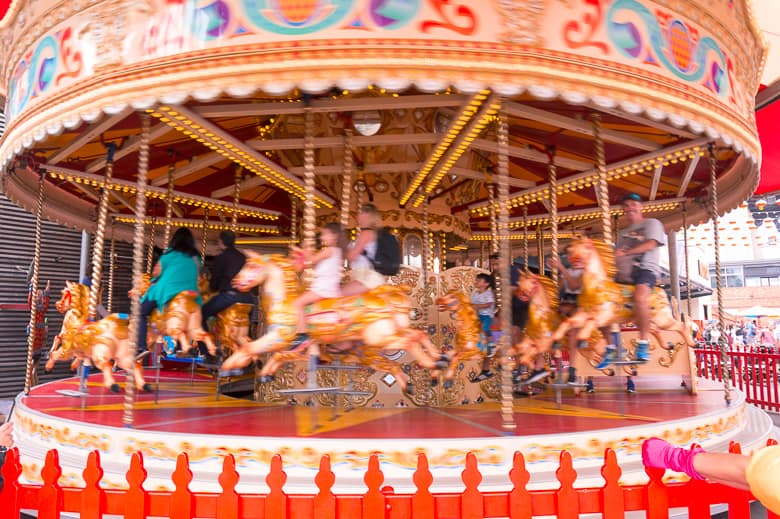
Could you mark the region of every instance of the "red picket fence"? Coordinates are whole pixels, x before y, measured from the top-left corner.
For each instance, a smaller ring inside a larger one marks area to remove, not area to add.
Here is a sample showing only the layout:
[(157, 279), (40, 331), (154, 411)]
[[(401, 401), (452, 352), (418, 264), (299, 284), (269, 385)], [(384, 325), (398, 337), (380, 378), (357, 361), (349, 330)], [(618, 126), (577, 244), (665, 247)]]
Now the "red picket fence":
[[(670, 508), (687, 508), (692, 519), (710, 519), (710, 504), (727, 504), (730, 519), (750, 519), (751, 493), (704, 481), (666, 484), (662, 481), (663, 469), (646, 469), (650, 481), (644, 485), (620, 485), (621, 470), (614, 452), (607, 448), (601, 472), (606, 484), (598, 488), (574, 488), (577, 475), (568, 452), (562, 451), (556, 476), (561, 486), (554, 490), (526, 490), (530, 478), (522, 454), (515, 453), (509, 476), (513, 488), (507, 491), (481, 492), (478, 487), (482, 479), (475, 456), (468, 453), (462, 477), (464, 489), (461, 493), (434, 493), (430, 491), (433, 480), (426, 457), (421, 453), (412, 480), (417, 490), (412, 494), (395, 494), (392, 488), (382, 486), (384, 479), (377, 455), (372, 455), (363, 479), (367, 488), (364, 494), (336, 495), (331, 491), (336, 480), (327, 455), (323, 457), (314, 480), (313, 495), (286, 494), (283, 489), (286, 479), (280, 455), (275, 456), (265, 480), (270, 490), (267, 494), (238, 494), (236, 488), (239, 478), (233, 457), (226, 455), (219, 481), (222, 493), (196, 493), (187, 489), (192, 478), (186, 453), (179, 455), (172, 477), (174, 491), (147, 491), (143, 487), (146, 476), (141, 453), (133, 454), (127, 475), (128, 489), (102, 489), (100, 483), (103, 473), (98, 452), (92, 452), (83, 473), (86, 486), (82, 488), (62, 487), (57, 483), (61, 472), (57, 450), (49, 451), (41, 471), (42, 485), (21, 484), (17, 481), (21, 473), (18, 451), (15, 447), (8, 454), (1, 472), (6, 482), (0, 494), (0, 509), (3, 518), (16, 518), (23, 509), (36, 510), (40, 519), (60, 519), (60, 512), (79, 513), (81, 519), (98, 519), (104, 514), (115, 514), (128, 519), (143, 519), (149, 516), (169, 517), (173, 519), (209, 518), (220, 519), (440, 519), (457, 517), (467, 519), (493, 518), (528, 519), (534, 516), (553, 516), (566, 519), (576, 519), (581, 513), (601, 513), (605, 519), (624, 518), (627, 511), (645, 511), (649, 519), (667, 519)], [(740, 451), (736, 443), (731, 450)], [(769, 513), (771, 519), (780, 517)]]
[[(732, 349), (727, 352), (729, 370), (732, 386), (737, 388), (745, 394), (747, 402), (769, 411), (780, 412), (780, 353), (759, 353), (746, 349)], [(723, 380), (724, 367), (721, 352), (715, 349), (699, 349), (695, 350), (698, 372), (700, 377), (719, 381)]]

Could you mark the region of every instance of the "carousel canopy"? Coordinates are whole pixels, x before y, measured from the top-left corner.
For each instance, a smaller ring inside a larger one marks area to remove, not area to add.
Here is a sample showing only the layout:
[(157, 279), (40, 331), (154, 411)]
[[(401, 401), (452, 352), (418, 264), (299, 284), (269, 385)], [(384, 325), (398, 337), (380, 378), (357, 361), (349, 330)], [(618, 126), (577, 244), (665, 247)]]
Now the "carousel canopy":
[[(530, 2), (322, 2), (204, 2), (146, 3), (95, 1), (85, 8), (43, 0), (15, 2), (3, 20), (3, 86), (8, 97), (8, 128), (0, 146), (4, 191), (30, 210), (35, 206), (34, 183), (44, 174), (47, 217), (91, 231), (100, 189), (106, 188), (118, 236), (129, 236), (142, 143), (141, 119), (150, 117), (148, 220), (162, 219), (169, 199), (178, 225), (225, 228), (236, 213), (240, 233), (284, 242), (292, 234), (303, 201), (311, 196), (320, 220), (335, 219), (337, 212), (371, 200), (382, 209), (387, 226), (420, 229), (425, 219), (433, 231), (451, 233), (450, 243), (491, 238), (490, 211), (507, 206), (512, 228), (549, 229), (553, 190), (563, 230), (589, 229), (603, 217), (594, 187), (602, 174), (610, 183), (608, 198), (617, 219), (623, 194), (635, 191), (649, 201), (647, 210), (671, 225), (680, 225), (683, 205), (691, 222), (705, 219), (712, 174), (718, 181), (721, 211), (737, 206), (756, 188), (760, 148), (754, 120), (754, 96), (765, 62), (764, 42), (749, 1), (717, 1), (617, 0), (608, 5), (551, 0), (542, 7)], [(509, 199), (495, 199), (502, 154), (508, 158)], [(505, 145), (498, 140), (500, 122), (506, 121), (510, 137)], [(112, 179), (106, 182), (109, 148), (114, 146)], [(305, 187), (304, 173), (314, 170), (315, 188)]]

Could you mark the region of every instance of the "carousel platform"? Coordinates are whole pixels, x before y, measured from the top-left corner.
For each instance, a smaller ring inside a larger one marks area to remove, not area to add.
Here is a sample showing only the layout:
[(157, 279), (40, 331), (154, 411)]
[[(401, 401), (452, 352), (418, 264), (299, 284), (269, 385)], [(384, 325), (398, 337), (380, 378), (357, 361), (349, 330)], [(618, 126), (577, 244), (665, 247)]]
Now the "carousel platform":
[(82, 485), (81, 474), (89, 452), (99, 450), (107, 487), (124, 487), (130, 453), (141, 451), (148, 476), (146, 489), (174, 488), (170, 478), (177, 454), (187, 451), (194, 478), (189, 488), (196, 491), (217, 491), (223, 456), (229, 452), (235, 456), (242, 492), (264, 492), (269, 463), (275, 452), (282, 455), (289, 493), (310, 491), (322, 454), (330, 455), (338, 492), (363, 491), (362, 479), (370, 454), (381, 450), (385, 483), (399, 492), (410, 491), (419, 451), (427, 454), (436, 491), (460, 490), (465, 453), (474, 452), (479, 459), (483, 491), (510, 487), (508, 476), (514, 451), (523, 452), (531, 477), (531, 488), (557, 488), (554, 474), (562, 448), (572, 453), (579, 486), (599, 485), (603, 452), (607, 446), (616, 450), (626, 484), (644, 479), (638, 448), (645, 437), (661, 436), (680, 444), (699, 443), (707, 448), (725, 449), (730, 440), (740, 441), (745, 451), (765, 443), (774, 426), (766, 414), (745, 404), (743, 395), (735, 393), (731, 406), (725, 406), (722, 389), (704, 384), (696, 396), (677, 386), (670, 377), (639, 377), (637, 394), (624, 393), (620, 377), (599, 381), (596, 394), (564, 393), (559, 409), (552, 391), (514, 401), (515, 430), (508, 434), (502, 427), (499, 404), (494, 401), (442, 408), (403, 406), (378, 408), (369, 406), (336, 413), (330, 408), (301, 405), (267, 404), (223, 395), (215, 399), (215, 381), (202, 373), (164, 371), (161, 376), (157, 404), (152, 393), (137, 395), (132, 429), (122, 425), (124, 394), (114, 394), (102, 387), (100, 374), (89, 377), (88, 394), (77, 396), (78, 379), (72, 378), (37, 386), (27, 396), (19, 395), (15, 409), (16, 433), (26, 480), (36, 483), (48, 449), (58, 448), (64, 485)]

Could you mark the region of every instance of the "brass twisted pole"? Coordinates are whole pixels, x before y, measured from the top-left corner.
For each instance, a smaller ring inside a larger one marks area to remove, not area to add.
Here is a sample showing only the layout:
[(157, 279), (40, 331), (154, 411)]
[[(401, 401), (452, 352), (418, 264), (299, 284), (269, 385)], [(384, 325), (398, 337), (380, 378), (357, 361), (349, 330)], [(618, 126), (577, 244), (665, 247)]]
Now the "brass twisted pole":
[(116, 264), (115, 266), (116, 259), (114, 229), (114, 222), (111, 223), (111, 237), (109, 255), (109, 270), (107, 283), (106, 306), (107, 313), (112, 313), (113, 309), (113, 292)]
[(231, 220), (231, 229), (234, 234), (237, 232), (238, 224), (238, 213), (240, 202), (241, 188), (241, 184), (243, 173), (243, 166), (237, 166), (236, 169), (234, 178), (233, 209)]
[[(153, 269), (154, 251), (156, 236), (156, 216), (151, 217), (150, 230), (150, 234), (148, 247), (147, 251), (146, 266), (146, 270), (147, 274), (151, 275)], [(167, 242), (163, 244), (163, 248), (167, 248)]]
[[(150, 134), (150, 117), (148, 113), (141, 113), (141, 142), (138, 154), (138, 167), (136, 192), (135, 223), (133, 239), (133, 287), (142, 287), (143, 281), (144, 222), (146, 211), (146, 198)], [(140, 293), (134, 289), (131, 294), (130, 318), (128, 332), (130, 339), (130, 343), (136, 345), (127, 354), (134, 357), (140, 347), (145, 349), (146, 345), (137, 345), (138, 330), (140, 315)], [(132, 426), (135, 385), (127, 382), (125, 390), (124, 409), (122, 421), (128, 427)], [(130, 381), (134, 380), (135, 363), (131, 362), (127, 376)]]
[(507, 117), (502, 102), (502, 108), (498, 113), (497, 141), (498, 167), (498, 212), (497, 225), (499, 244), (500, 272), (499, 285), (503, 285), (500, 295), (503, 311), (503, 320), (501, 344), (499, 359), (502, 364), (501, 379), (501, 403), (502, 427), (507, 430), (512, 430), (516, 428), (513, 405), (513, 360), (510, 354), (512, 325), (511, 320), (511, 294), (506, 281), (511, 280), (511, 266), (509, 232), (509, 208), (508, 204), (509, 192), (509, 133)]
[(709, 156), (710, 188), (710, 216), (712, 221), (714, 232), (714, 246), (718, 319), (718, 326), (720, 334), (718, 343), (721, 354), (722, 373), (724, 392), (724, 398), (728, 406), (731, 402), (731, 388), (730, 371), (728, 367), (728, 359), (727, 340), (724, 332), (725, 326), (723, 302), (720, 250), (718, 203), (716, 160), (714, 153), (714, 146), (711, 142), (708, 147)]
[(290, 225), (291, 239), (291, 244), (298, 244), (299, 240), (298, 231), (298, 198), (293, 195), (290, 195), (291, 207)]
[(204, 213), (203, 226), (201, 238), (201, 249), (200, 253), (201, 259), (201, 264), (205, 264), (205, 260), (207, 248), (207, 243), (209, 220), (209, 208), (204, 206)]
[[(165, 248), (170, 240), (172, 223), (174, 190), (174, 175), (175, 165), (173, 161), (168, 167), (167, 188), (166, 209), (165, 218), (164, 235), (163, 242)], [(154, 245), (154, 239), (152, 239), (152, 250)]]
[(97, 225), (94, 243), (92, 262), (91, 284), (89, 293), (88, 320), (95, 320), (97, 316), (97, 308), (101, 285), (102, 269), (105, 239), (105, 232), (108, 213), (108, 207), (109, 191), (108, 187), (111, 182), (113, 172), (114, 160), (115, 144), (111, 143), (106, 145), (107, 151), (107, 157), (105, 179), (101, 193), (98, 208)]
[[(423, 204), (423, 208), (422, 251), (421, 249), (422, 261), (423, 291), (427, 299), (429, 287), (429, 267), (430, 249), (429, 244), (430, 240), (429, 231), (429, 204), (428, 197), (425, 197)], [(422, 306), (423, 320), (427, 327), (429, 324), (429, 313), (427, 301), (426, 300)]]
[(528, 228), (528, 209), (527, 205), (523, 205), (523, 258), (524, 270), (527, 274), (529, 272), (529, 268), (528, 264), (529, 254), (528, 239), (529, 241)]
[(25, 394), (29, 394), (32, 382), (33, 360), (33, 352), (35, 344), (36, 330), (36, 296), (39, 279), (40, 257), (41, 253), (42, 221), (43, 206), (45, 197), (44, 185), (45, 177), (43, 172), (39, 172), (38, 191), (38, 205), (36, 214), (34, 252), (31, 278), (30, 283), (31, 296), (30, 301), (30, 315), (28, 325), (28, 347), (27, 352), (24, 390)]
[(351, 203), (351, 194), (353, 170), (354, 161), (353, 160), (353, 132), (349, 129), (345, 129), (344, 142), (343, 171), (342, 192), (341, 201), (340, 224), (345, 232), (349, 225), (349, 216)]
[[(548, 173), (550, 189), (550, 211), (551, 233), (551, 255), (557, 262), (559, 255), (558, 224), (558, 212), (557, 208), (558, 202), (558, 192), (557, 169), (554, 160), (556, 150), (554, 146), (550, 146), (547, 151), (548, 155)], [(553, 283), (557, 291), (559, 284), (559, 273), (558, 269), (552, 269), (552, 277)], [(540, 273), (544, 272), (544, 263), (540, 258)]]
[(602, 136), (601, 118), (599, 114), (592, 114), (592, 122), (594, 138), (594, 151), (596, 159), (596, 167), (598, 172), (597, 189), (598, 201), (601, 214), (603, 239), (605, 243), (610, 246), (614, 246), (614, 241), (612, 231), (612, 221), (610, 211), (609, 193), (604, 142)]
[(687, 208), (684, 202), (683, 205), (683, 229), (684, 251), (685, 270), (686, 282), (687, 312), (690, 319), (692, 313), (691, 290), (690, 274), (689, 257), (687, 239), (688, 241)]
[[(496, 184), (492, 183), (492, 178), (490, 182), (486, 184), (488, 192), (488, 198), (490, 209), (489, 215), (490, 217), (490, 230), (491, 234), (490, 249), (492, 255), (500, 253), (500, 242), (498, 216), (496, 208), (495, 193)], [(497, 310), (504, 308), (502, 295), (503, 289), (503, 276), (500, 267), (498, 272), (494, 274), (495, 280), (495, 297)]]
[[(313, 250), (315, 243), (316, 231), (315, 192), (315, 173), (314, 124), (314, 114), (310, 106), (304, 107), (304, 187), (305, 193), (303, 213), (303, 250)], [(310, 284), (312, 276), (312, 270), (307, 268), (304, 272), (304, 282), (307, 287)]]

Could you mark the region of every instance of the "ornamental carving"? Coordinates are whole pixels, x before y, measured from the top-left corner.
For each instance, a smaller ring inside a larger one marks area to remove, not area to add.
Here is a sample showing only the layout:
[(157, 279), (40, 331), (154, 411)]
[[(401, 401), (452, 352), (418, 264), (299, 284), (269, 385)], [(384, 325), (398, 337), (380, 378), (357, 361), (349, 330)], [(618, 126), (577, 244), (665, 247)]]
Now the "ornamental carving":
[(521, 2), (514, 0), (497, 0), (496, 5), (503, 19), (503, 25), (504, 29), (501, 34), (500, 40), (506, 43), (535, 46), (544, 45), (542, 23), (547, 0), (528, 0)]

